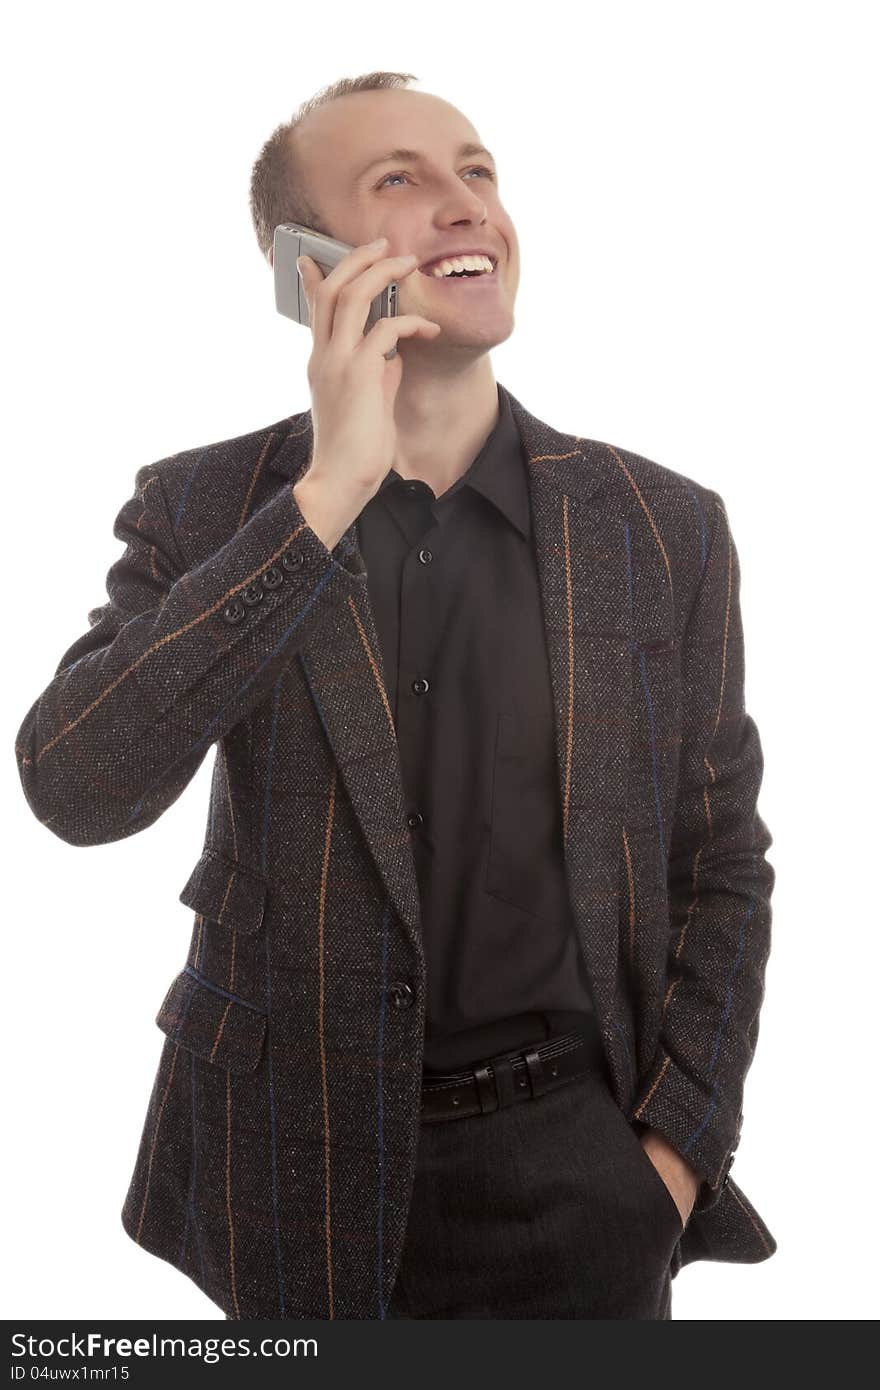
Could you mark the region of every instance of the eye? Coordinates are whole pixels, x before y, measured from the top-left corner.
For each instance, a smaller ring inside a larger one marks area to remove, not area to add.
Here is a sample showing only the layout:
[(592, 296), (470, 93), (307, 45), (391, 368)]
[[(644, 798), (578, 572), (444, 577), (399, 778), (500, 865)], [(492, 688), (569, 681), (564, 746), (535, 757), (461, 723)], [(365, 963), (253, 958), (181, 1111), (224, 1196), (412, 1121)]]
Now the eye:
[[(386, 175), (375, 187), (379, 188), (383, 187), (389, 178), (397, 178), (410, 177), (403, 171), (396, 171)], [(464, 172), (479, 172), (487, 175), (491, 181), (495, 181), (495, 176), (494, 172), (484, 166), (477, 166)]]

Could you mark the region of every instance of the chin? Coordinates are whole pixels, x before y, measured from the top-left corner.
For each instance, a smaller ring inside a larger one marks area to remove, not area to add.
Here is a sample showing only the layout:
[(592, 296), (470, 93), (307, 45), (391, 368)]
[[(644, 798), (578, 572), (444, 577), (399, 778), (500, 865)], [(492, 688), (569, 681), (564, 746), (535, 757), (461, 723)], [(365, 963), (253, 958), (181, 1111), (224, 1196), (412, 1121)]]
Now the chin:
[[(484, 322), (474, 321), (460, 321), (453, 319), (447, 324), (441, 316), (426, 314), (441, 325), (441, 332), (427, 345), (440, 346), (455, 344), (488, 349), (507, 340), (514, 331), (515, 323), (514, 314), (493, 314), (491, 321)], [(429, 341), (415, 339), (411, 341)]]

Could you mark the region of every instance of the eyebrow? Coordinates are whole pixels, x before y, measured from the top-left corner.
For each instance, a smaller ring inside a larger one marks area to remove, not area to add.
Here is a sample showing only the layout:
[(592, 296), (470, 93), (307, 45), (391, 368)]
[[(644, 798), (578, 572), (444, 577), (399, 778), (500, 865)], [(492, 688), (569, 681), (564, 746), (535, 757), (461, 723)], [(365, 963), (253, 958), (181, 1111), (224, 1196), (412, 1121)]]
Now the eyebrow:
[[(362, 178), (375, 167), (389, 162), (422, 162), (425, 157), (417, 152), (409, 149), (395, 149), (375, 158), (361, 170), (357, 176), (358, 180)], [(479, 144), (465, 143), (458, 148), (455, 158), (461, 158), (482, 155), (487, 157), (494, 162), (494, 157), (489, 150)]]

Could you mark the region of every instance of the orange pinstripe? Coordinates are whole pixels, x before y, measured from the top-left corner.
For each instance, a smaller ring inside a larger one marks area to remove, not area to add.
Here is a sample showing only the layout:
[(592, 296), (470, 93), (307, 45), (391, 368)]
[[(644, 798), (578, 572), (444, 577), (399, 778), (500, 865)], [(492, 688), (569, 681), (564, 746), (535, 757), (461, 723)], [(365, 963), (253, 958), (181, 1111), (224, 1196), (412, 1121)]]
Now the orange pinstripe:
[(624, 849), (627, 871), (629, 898), (629, 959), (632, 966), (634, 956), (634, 941), (636, 914), (634, 879), (630, 849), (625, 825), (622, 830)]
[(236, 1318), (240, 1318), (235, 1271), (234, 1224), (231, 1194), (231, 1169), (232, 1153), (231, 1130), (231, 1075), (227, 1070), (226, 1077), (226, 1145), (225, 1168), (227, 1223), (229, 1242), (229, 1268), (231, 1292)]
[(254, 488), (259, 477), (268, 450), (275, 436), (274, 432), (270, 432), (265, 444), (258, 457), (252, 472), (250, 482), (244, 500), (236, 529), (240, 530), (245, 522)]
[(150, 1146), (145, 1187), (141, 1210), (137, 1227), (136, 1240), (139, 1244), (148, 1198), (153, 1158), (164, 1109), (171, 1086), (180, 1045), (176, 1043), (173, 1051), (172, 1062), (163, 1092)]
[(653, 516), (644, 499), (641, 492), (630, 471), (612, 445), (605, 445), (616, 460), (625, 474), (647, 518), (657, 544), (662, 554), (669, 582), (670, 594), (674, 593), (672, 576), (669, 558)]
[(566, 585), (566, 620), (568, 663), (568, 713), (566, 737), (566, 751), (563, 798), (563, 842), (567, 842), (570, 798), (570, 788), (573, 747), (574, 669), (573, 611), (570, 539), (568, 519), (568, 497), (563, 493), (563, 544)]
[(370, 646), (368, 638), (353, 598), (349, 595), (348, 600), (360, 638), (367, 655), (368, 661), (379, 691), (392, 736), (396, 740), (396, 733), (389, 701), (382, 677), (379, 665)]
[(225, 743), (221, 740), (218, 746), (217, 756), (222, 759), (226, 791), (226, 795), (233, 846), (233, 856), (238, 859), (238, 847), (234, 808), (232, 798), (227, 753)]
[(662, 1082), (671, 1060), (670, 1056), (667, 1054), (662, 1067), (649, 1091), (638, 1108), (633, 1114), (632, 1118), (638, 1118), (653, 1096), (658, 1087)]
[[(744, 1205), (742, 1201), (734, 1189), (732, 1187), (730, 1190), (736, 1201), (747, 1217), (759, 1238), (762, 1245), (768, 1256), (773, 1253), (762, 1231), (755, 1221), (754, 1218)], [(721, 1171), (723, 1172), (723, 1166)]]
[[(692, 882), (693, 896), (688, 906), (687, 914), (678, 941), (675, 952), (675, 959), (678, 960), (682, 951), (686, 934), (694, 911), (699, 901), (699, 892), (697, 884), (699, 859), (705, 846), (701, 844), (697, 850), (693, 861)], [(711, 840), (711, 824), (709, 837)], [(706, 800), (707, 810), (708, 812), (708, 804)]]
[(217, 1048), (222, 1036), (227, 1017), (229, 1013), (233, 1000), (228, 1000), (220, 1021), (212, 1048), (208, 1059), (213, 1062)]
[(324, 1129), (325, 1182), (325, 1224), (326, 1258), (329, 1318), (334, 1318), (333, 1285), (331, 1187), (331, 1146), (327, 1070), (324, 1027), (324, 926), (330, 854), (335, 805), (337, 769), (334, 763), (331, 774), (321, 880), (318, 926), (319, 988), (319, 1006), (318, 1029)]

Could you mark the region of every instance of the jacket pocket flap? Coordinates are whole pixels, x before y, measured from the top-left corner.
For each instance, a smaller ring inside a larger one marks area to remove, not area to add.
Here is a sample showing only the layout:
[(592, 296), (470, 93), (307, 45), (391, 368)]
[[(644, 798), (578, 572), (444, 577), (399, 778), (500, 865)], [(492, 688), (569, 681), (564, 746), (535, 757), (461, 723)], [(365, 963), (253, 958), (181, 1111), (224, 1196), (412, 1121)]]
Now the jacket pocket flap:
[(246, 1072), (256, 1068), (261, 1058), (267, 1025), (267, 1015), (238, 996), (231, 994), (208, 982), (188, 965), (173, 980), (155, 1020), (160, 1029), (171, 1039), (207, 1061), (233, 1072)]
[(206, 847), (179, 896), (180, 901), (207, 919), (249, 933), (258, 931), (263, 921), (267, 892), (266, 881), (260, 874), (226, 855)]

